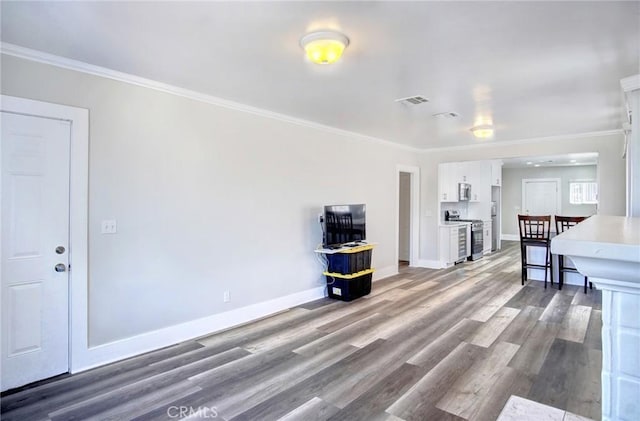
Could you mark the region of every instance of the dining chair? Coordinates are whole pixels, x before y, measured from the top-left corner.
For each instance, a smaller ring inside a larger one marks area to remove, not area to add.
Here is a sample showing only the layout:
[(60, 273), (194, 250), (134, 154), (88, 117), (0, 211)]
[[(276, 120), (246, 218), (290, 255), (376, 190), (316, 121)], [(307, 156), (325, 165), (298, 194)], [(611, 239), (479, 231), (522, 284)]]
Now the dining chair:
[[(533, 269), (544, 270), (544, 287), (547, 288), (547, 280), (548, 274), (547, 269), (549, 269), (551, 284), (553, 286), (553, 274), (550, 247), (550, 237), (551, 215), (538, 216), (522, 215), (518, 215), (518, 219), (521, 251), (522, 273), (522, 286), (528, 278), (528, 270)], [(530, 263), (527, 258), (527, 251), (528, 247), (541, 247), (545, 249), (545, 264), (534, 263)]]
[[(588, 217), (574, 216), (573, 217), (567, 216), (561, 216), (555, 215), (555, 222), (557, 235), (564, 232), (574, 226), (586, 219)], [(558, 255), (559, 285), (559, 289), (562, 289), (564, 281), (564, 272), (579, 273), (575, 267), (571, 266), (565, 266), (565, 255)], [(592, 282), (588, 282), (588, 277), (584, 275), (584, 293), (587, 294), (587, 283), (589, 283), (589, 288), (593, 288)]]

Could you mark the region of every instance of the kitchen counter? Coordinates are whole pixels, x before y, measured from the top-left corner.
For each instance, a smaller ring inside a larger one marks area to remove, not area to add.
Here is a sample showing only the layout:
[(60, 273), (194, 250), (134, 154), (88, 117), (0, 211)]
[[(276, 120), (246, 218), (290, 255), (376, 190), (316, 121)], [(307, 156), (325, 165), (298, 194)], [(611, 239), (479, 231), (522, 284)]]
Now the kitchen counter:
[[(596, 215), (589, 218), (567, 231), (552, 239), (551, 246), (551, 253), (570, 256), (581, 272), (588, 276), (611, 278), (621, 281), (636, 282), (640, 288), (640, 218), (628, 218), (624, 217)], [(608, 260), (609, 264), (603, 265)]]
[(440, 223), (439, 226), (456, 226), (467, 225), (471, 224), (471, 222), (457, 221), (446, 221)]
[(640, 218), (632, 218), (597, 215), (590, 218), (552, 239), (551, 246), (552, 253), (565, 255), (570, 257), (579, 271), (590, 279), (602, 292), (602, 421), (640, 419), (640, 361), (638, 355), (640, 348)]

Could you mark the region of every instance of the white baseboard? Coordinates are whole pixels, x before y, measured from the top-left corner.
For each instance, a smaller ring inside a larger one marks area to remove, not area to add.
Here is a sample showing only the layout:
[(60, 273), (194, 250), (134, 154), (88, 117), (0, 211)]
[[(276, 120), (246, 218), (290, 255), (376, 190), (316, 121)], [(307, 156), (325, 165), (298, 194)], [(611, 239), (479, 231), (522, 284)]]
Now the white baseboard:
[(398, 270), (398, 266), (396, 265), (391, 265), (393, 266), (388, 266), (381, 269), (376, 269), (373, 275), (373, 281), (375, 281), (399, 274)]
[(233, 310), (135, 336), (87, 349), (79, 356), (74, 356), (71, 372), (75, 373), (144, 353), (213, 333), (279, 312), (326, 296), (326, 287), (322, 286)]
[(501, 240), (512, 241), (520, 241), (520, 239), (519, 235), (505, 234), (501, 234)]
[(439, 260), (434, 260), (420, 259), (418, 262), (418, 267), (428, 268), (435, 269), (440, 269), (445, 267), (442, 264)]

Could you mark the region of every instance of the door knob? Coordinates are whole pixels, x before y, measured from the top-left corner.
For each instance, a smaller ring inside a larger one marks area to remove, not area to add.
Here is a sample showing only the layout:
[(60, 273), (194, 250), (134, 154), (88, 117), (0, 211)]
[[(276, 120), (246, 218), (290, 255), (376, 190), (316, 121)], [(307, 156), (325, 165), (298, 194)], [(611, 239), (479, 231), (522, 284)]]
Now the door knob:
[(65, 272), (66, 270), (66, 265), (62, 263), (57, 263), (59, 264), (56, 264), (54, 269), (55, 269), (56, 272)]
[(66, 250), (64, 246), (57, 246), (55, 250), (56, 253), (59, 254), (63, 254)]

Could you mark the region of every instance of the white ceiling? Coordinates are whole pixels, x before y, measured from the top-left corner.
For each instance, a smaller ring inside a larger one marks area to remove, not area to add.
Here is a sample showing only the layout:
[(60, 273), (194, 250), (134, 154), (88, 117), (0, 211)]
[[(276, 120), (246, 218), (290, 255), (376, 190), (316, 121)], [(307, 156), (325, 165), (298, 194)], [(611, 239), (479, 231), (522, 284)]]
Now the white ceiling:
[[(491, 118), (497, 130), (493, 141), (510, 140), (620, 129), (624, 110), (619, 80), (640, 72), (640, 2), (212, 2), (2, 2), (2, 41), (124, 72), (287, 115), (420, 148), (473, 144), (477, 142), (468, 131), (478, 117)], [(339, 64), (320, 66), (307, 62), (298, 43), (301, 36), (313, 29), (338, 28), (352, 40)], [(431, 102), (410, 108), (393, 100), (414, 95), (424, 95)], [(454, 110), (462, 116), (456, 119), (433, 119), (432, 114)]]
[(535, 156), (503, 159), (503, 168), (525, 168), (546, 167), (569, 166), (597, 165), (598, 157), (598, 153), (573, 153), (569, 154), (559, 155)]

